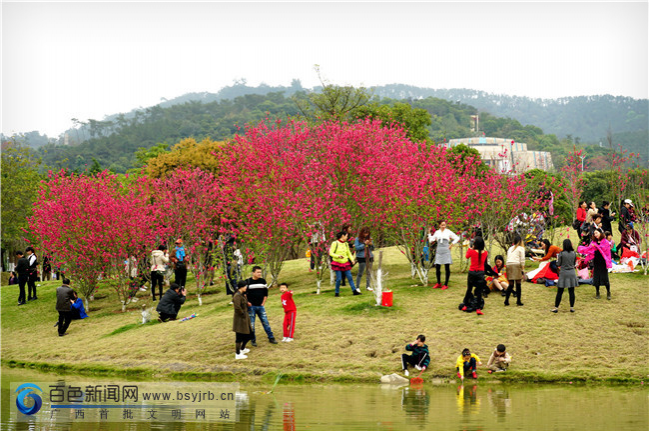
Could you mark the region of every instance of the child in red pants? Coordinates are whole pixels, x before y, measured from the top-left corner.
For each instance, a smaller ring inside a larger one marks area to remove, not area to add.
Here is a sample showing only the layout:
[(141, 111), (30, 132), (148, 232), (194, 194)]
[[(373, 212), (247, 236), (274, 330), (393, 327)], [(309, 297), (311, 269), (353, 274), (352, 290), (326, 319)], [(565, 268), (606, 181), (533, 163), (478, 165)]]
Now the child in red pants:
[(296, 306), (293, 299), (293, 292), (288, 290), (288, 286), (286, 283), (282, 283), (278, 286), (281, 293), (282, 293), (281, 298), (282, 305), (285, 311), (285, 315), (283, 327), (284, 337), (282, 341), (287, 342), (293, 341), (295, 328), (296, 312)]

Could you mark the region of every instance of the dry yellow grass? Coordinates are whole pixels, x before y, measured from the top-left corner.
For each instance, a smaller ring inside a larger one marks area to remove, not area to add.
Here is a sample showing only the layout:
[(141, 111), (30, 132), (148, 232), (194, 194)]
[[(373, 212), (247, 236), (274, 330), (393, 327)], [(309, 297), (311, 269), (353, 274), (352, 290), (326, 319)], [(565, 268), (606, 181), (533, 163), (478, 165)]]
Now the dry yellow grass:
[[(191, 290), (180, 316), (198, 313), (198, 317), (190, 321), (139, 325), (141, 303), (150, 303), (149, 293), (125, 313), (119, 313), (120, 307), (113, 295), (105, 291), (91, 305), (90, 318), (72, 323), (67, 337), (60, 338), (52, 326), (57, 319), (55, 308), (55, 282), (43, 283), (39, 290), (39, 300), (16, 307), (17, 286), (2, 286), (2, 363), (40, 366), (44, 364), (61, 365), (68, 369), (125, 374), (131, 371), (189, 377), (193, 375), (224, 378), (232, 371), (234, 379), (247, 379), (281, 371), (295, 379), (352, 380), (376, 381), (379, 375), (400, 371), (399, 359), (405, 345), (421, 333), (426, 335), (432, 359), (427, 376), (452, 377), (455, 359), (466, 346), (479, 355), (485, 364), (495, 345), (503, 342), (514, 357), (510, 372), (499, 374), (497, 378), (527, 380), (595, 380), (624, 381), (645, 379), (649, 371), (646, 358), (648, 341), (647, 287), (649, 279), (638, 274), (612, 274), (612, 300), (595, 300), (593, 286), (577, 287), (576, 313), (568, 313), (567, 291), (559, 314), (550, 313), (556, 289), (528, 283), (523, 284), (523, 307), (504, 307), (501, 295), (492, 294), (487, 298), (483, 316), (457, 311), (466, 287), (466, 274), (459, 274), (457, 262), (447, 291), (420, 286), (411, 278), (407, 261), (396, 248), (385, 249), (387, 284), (394, 292), (394, 308), (375, 307), (373, 294), (363, 291), (363, 296), (352, 296), (349, 287), (341, 288), (341, 297), (335, 298), (327, 281), (322, 295), (315, 295), (315, 276), (309, 272), (306, 259), (286, 262), (280, 279), (291, 284), (298, 309), (295, 342), (270, 345), (258, 321), (258, 347), (252, 349), (247, 360), (234, 361), (234, 334), (231, 330), (233, 312), (220, 281), (199, 306)], [(278, 290), (272, 289), (267, 305), (269, 319), (276, 337), (281, 341), (283, 315)]]

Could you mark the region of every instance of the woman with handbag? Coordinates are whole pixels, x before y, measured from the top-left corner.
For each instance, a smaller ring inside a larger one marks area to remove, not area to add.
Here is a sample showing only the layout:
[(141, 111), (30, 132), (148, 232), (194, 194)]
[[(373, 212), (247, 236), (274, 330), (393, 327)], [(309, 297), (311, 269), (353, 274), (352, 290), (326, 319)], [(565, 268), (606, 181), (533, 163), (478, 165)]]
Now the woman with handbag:
[(361, 293), (359, 289), (355, 287), (351, 271), (353, 257), (347, 244), (348, 238), (348, 234), (341, 231), (336, 236), (337, 240), (332, 243), (329, 250), (329, 254), (332, 259), (331, 264), (332, 270), (336, 272), (335, 295), (337, 298), (339, 295), (339, 290), (341, 282), (344, 276), (349, 282), (354, 295), (360, 295)]
[(156, 293), (155, 289), (157, 284), (159, 287), (159, 296), (162, 297), (164, 278), (166, 267), (169, 262), (169, 258), (167, 252), (167, 246), (163, 244), (158, 247), (158, 250), (153, 250), (151, 254), (151, 289), (153, 300), (154, 302), (156, 299)]

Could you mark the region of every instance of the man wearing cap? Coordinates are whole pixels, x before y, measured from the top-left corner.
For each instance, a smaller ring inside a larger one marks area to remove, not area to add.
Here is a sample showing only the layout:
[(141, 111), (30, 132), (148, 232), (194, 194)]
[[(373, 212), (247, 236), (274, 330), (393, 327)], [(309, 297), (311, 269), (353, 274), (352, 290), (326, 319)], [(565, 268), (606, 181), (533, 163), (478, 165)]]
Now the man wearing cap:
[(623, 205), (620, 211), (620, 215), (619, 220), (618, 229), (620, 233), (624, 233), (626, 227), (629, 222), (633, 222), (633, 211), (632, 213), (633, 203), (629, 198), (623, 201)]
[(187, 272), (186, 259), (186, 255), (182, 239), (178, 238), (175, 243), (175, 257), (174, 261), (175, 265), (175, 283), (183, 288), (185, 287)]

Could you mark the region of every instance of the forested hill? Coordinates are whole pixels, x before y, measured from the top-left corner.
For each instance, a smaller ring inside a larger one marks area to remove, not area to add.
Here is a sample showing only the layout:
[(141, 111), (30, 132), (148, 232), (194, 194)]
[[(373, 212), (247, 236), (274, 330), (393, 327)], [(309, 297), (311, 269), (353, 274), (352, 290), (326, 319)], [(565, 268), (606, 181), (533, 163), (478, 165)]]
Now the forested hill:
[(541, 128), (546, 133), (552, 133), (559, 137), (572, 136), (586, 142), (598, 142), (600, 138), (605, 137), (610, 123), (613, 133), (632, 132), (647, 130), (649, 118), (649, 100), (626, 97), (616, 97), (609, 95), (570, 97), (555, 99), (534, 99), (523, 97), (492, 94), (487, 92), (467, 89), (431, 89), (399, 84), (393, 84), (374, 88), (378, 96), (396, 99), (415, 99), (425, 97), (433, 97), (470, 104), (481, 111), (486, 111), (496, 116), (513, 118), (525, 125), (530, 124)]
[[(392, 84), (371, 89), (377, 101), (383, 104), (393, 104), (399, 100), (406, 101), (414, 107), (426, 109), (432, 117), (432, 124), (429, 128), (430, 136), (434, 141), (471, 136), (470, 115), (480, 112), (480, 128), (487, 136), (511, 138), (530, 144), (530, 148), (556, 152), (557, 166), (572, 143), (586, 142), (607, 144), (605, 137), (609, 124), (616, 143), (622, 144), (631, 151), (640, 153), (645, 163), (649, 160), (649, 148), (647, 130), (647, 100), (607, 96), (580, 97), (555, 100), (534, 100), (527, 98), (495, 95), (472, 90), (434, 90), (398, 84)], [(272, 117), (296, 116), (299, 111), (291, 96), (305, 90), (297, 79), (289, 86), (272, 87), (265, 85), (250, 87), (244, 81), (222, 89), (217, 93), (189, 93), (148, 108), (110, 116), (100, 121), (91, 120), (67, 131), (69, 146), (61, 146), (63, 139), (59, 139), (57, 144), (43, 147), (44, 162), (51, 167), (63, 166), (75, 169), (89, 165), (94, 157), (103, 166), (119, 173), (133, 167), (135, 151), (139, 148), (149, 148), (158, 143), (173, 145), (184, 137), (205, 138), (220, 140), (230, 138), (245, 124), (261, 121), (268, 114)], [(590, 148), (590, 156), (602, 155), (596, 148)]]

